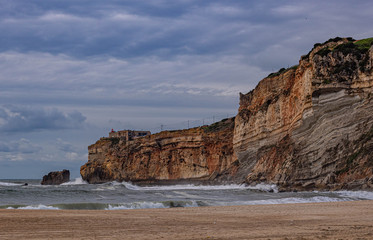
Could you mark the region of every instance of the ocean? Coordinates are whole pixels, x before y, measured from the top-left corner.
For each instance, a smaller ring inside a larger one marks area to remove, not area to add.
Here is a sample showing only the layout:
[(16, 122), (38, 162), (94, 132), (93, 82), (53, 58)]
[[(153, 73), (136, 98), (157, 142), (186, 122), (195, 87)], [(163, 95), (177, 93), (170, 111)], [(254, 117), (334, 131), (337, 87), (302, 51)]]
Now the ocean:
[(127, 182), (112, 182), (101, 184), (88, 184), (78, 177), (77, 179), (61, 185), (41, 185), (39, 180), (22, 179), (14, 180), (0, 180), (0, 209), (35, 209), (56, 210), (60, 209), (109, 210), (155, 208), (192, 207), (215, 206), (246, 205), (271, 204), (303, 203), (349, 201), (368, 200), (373, 200), (373, 191), (336, 191), (332, 192), (326, 191), (300, 192), (278, 192), (277, 187), (273, 185), (260, 184), (255, 186), (239, 185), (232, 184), (228, 185), (195, 185), (191, 184), (183, 185), (153, 185), (141, 186)]

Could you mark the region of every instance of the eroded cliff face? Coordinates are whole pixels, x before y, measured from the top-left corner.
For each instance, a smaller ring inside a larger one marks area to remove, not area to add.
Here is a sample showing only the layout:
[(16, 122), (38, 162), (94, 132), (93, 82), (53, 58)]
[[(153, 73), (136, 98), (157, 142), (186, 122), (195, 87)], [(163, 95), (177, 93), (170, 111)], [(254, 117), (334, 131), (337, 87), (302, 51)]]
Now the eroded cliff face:
[(250, 184), (262, 182), (276, 184), (283, 190), (292, 190), (373, 188), (373, 45), (373, 39), (359, 41), (337, 38), (321, 44), (316, 44), (309, 54), (301, 58), (299, 65), (271, 74), (260, 82), (256, 88), (247, 94), (240, 94), (240, 105), (238, 114), (234, 120), (230, 119), (211, 126), (179, 131), (164, 132), (127, 142), (119, 138), (103, 138), (89, 147), (89, 161), (80, 168), (83, 179), (91, 183), (97, 183), (116, 180), (144, 181), (175, 180), (226, 180), (241, 183), (245, 181)]
[(178, 131), (166, 131), (130, 141), (127, 142), (120, 138), (102, 138), (88, 148), (89, 154), (87, 163), (81, 167), (81, 172), (82, 178), (90, 183), (98, 183), (116, 180), (119, 181), (143, 181), (172, 180), (212, 180), (217, 177), (229, 179), (237, 169), (237, 163), (233, 153), (233, 135), (234, 119), (227, 119), (210, 126)]
[(248, 183), (264, 182), (277, 184), (284, 189), (308, 189), (373, 188), (373, 103), (372, 99), (373, 85), (372, 65), (373, 51), (371, 43), (367, 46), (349, 39), (341, 39), (337, 38), (322, 44), (317, 44), (307, 56), (303, 56), (298, 66), (273, 74), (262, 80), (254, 90), (246, 94), (241, 94), (239, 112), (235, 120), (234, 138), (233, 139), (234, 151), (238, 158), (240, 168), (236, 174), (245, 177)]

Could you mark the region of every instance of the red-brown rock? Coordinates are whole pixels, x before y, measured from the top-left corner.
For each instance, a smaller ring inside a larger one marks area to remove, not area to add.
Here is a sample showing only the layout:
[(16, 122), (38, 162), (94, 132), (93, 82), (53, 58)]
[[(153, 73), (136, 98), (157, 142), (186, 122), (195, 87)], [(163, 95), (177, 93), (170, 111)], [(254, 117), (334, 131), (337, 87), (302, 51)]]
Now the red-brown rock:
[(41, 184), (44, 185), (59, 185), (70, 181), (70, 174), (69, 170), (63, 169), (65, 170), (59, 171), (51, 172), (44, 176), (43, 177)]

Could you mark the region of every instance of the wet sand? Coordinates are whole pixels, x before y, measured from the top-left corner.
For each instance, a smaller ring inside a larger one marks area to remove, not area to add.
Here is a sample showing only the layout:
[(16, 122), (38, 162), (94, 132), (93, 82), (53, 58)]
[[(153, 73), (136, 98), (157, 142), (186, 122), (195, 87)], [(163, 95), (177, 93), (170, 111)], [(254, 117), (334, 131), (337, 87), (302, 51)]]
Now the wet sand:
[(131, 239), (135, 240), (140, 239), (373, 239), (373, 201), (356, 201), (354, 202), (345, 202), (298, 204), (267, 205), (220, 207), (179, 208), (163, 209), (117, 210), (113, 211), (93, 210), (0, 210), (0, 239)]

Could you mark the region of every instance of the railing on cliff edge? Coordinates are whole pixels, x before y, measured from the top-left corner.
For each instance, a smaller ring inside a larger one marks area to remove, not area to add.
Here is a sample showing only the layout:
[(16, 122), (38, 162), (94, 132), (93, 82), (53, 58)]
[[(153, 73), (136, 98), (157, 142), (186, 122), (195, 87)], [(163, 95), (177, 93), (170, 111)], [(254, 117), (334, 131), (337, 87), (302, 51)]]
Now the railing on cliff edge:
[[(179, 122), (163, 124), (164, 123), (160, 123), (152, 127), (145, 129), (138, 129), (136, 130), (147, 131), (151, 131), (152, 134), (157, 133), (163, 131), (168, 131), (177, 130), (188, 129), (202, 126), (206, 125), (210, 125), (216, 122), (218, 122), (222, 120), (227, 118), (231, 118), (236, 116), (236, 113), (230, 113), (226, 114), (219, 114), (199, 119), (187, 120)], [(122, 129), (126, 129), (128, 128), (124, 128)]]

